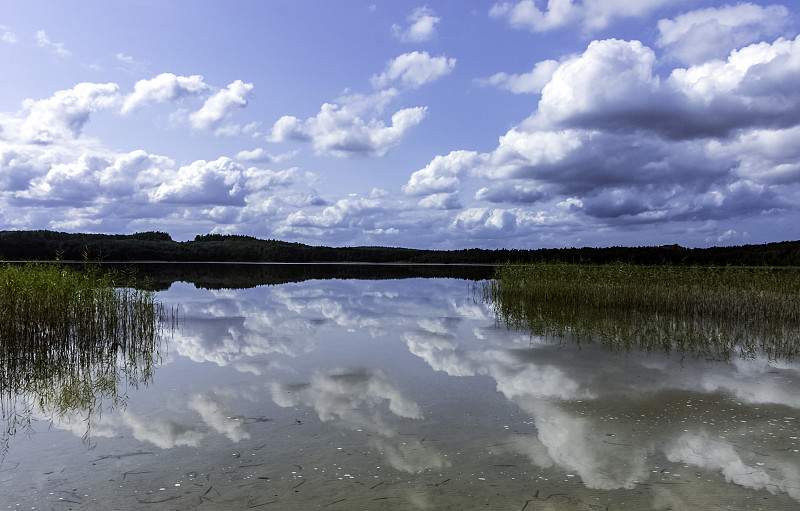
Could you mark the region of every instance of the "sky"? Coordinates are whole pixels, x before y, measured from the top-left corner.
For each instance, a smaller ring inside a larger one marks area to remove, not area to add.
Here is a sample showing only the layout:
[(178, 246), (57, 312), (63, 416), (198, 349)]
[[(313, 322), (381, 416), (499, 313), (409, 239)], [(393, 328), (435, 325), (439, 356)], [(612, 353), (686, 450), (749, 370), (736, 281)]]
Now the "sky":
[(680, 245), (694, 247), (752, 244), (800, 239), (800, 8), (796, 2), (661, 0), (378, 1), (374, 0), (100, 1), (0, 1), (0, 230), (48, 230), (95, 233), (167, 232), (179, 242), (207, 233), (234, 234), (328, 246), (374, 245), (430, 249)]

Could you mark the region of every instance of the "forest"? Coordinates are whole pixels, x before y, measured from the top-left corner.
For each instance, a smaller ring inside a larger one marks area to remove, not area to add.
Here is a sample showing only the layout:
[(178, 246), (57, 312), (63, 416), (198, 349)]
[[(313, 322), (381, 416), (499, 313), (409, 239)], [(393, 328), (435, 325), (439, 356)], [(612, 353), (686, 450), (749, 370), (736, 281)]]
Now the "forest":
[(54, 261), (132, 262), (137, 261), (197, 262), (289, 262), (293, 263), (334, 262), (436, 264), (485, 264), (542, 262), (557, 261), (567, 263), (601, 264), (615, 262), (638, 264), (770, 266), (800, 266), (800, 240), (749, 245), (690, 248), (674, 245), (630, 247), (579, 247), (531, 249), (497, 249), (427, 250), (377, 246), (337, 247), (315, 246), (275, 240), (265, 240), (249, 236), (212, 234), (200, 235), (189, 241), (175, 241), (165, 232), (141, 232), (133, 234), (90, 234), (36, 230), (32, 231), (0, 231), (0, 261)]

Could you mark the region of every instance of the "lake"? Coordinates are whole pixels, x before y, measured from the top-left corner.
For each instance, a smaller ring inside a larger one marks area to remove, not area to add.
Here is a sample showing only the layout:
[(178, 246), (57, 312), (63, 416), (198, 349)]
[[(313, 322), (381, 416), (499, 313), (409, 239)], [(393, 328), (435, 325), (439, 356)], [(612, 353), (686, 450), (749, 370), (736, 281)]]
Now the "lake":
[(752, 357), (719, 360), (653, 352), (609, 350), (598, 344), (549, 341), (497, 325), (492, 306), (481, 301), (480, 282), (491, 275), (490, 267), (334, 265), (140, 265), (140, 272), (151, 275), (159, 299), (178, 319), (134, 380), (120, 368), (115, 391), (102, 390), (90, 408), (54, 406), (38, 395), (3, 396), (3, 421), (18, 421), (17, 433), (7, 435), (0, 473), (0, 509), (170, 509), (507, 509), (511, 510), (728, 509), (797, 509), (800, 504), (800, 362)]

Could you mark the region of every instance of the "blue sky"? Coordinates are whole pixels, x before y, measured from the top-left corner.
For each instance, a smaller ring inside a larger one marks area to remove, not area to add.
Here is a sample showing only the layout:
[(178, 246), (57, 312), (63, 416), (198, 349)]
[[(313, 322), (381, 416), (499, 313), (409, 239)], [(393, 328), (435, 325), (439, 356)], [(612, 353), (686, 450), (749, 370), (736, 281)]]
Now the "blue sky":
[(0, 229), (46, 229), (70, 232), (125, 233), (153, 230), (169, 232), (177, 241), (212, 232), (334, 246), (375, 245), (446, 249), (682, 244), (702, 247), (800, 239), (800, 46), (797, 4), (687, 0), (513, 0), (502, 2), (248, 1), (0, 2)]

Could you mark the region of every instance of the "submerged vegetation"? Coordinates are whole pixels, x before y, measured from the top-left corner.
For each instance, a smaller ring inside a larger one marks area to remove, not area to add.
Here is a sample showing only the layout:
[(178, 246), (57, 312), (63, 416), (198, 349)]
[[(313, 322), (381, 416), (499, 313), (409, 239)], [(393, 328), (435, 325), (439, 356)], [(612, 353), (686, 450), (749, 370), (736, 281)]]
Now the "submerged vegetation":
[(751, 357), (764, 356), (774, 360), (792, 360), (800, 353), (800, 268), (685, 266), (643, 266), (621, 263), (602, 265), (551, 263), (517, 265), (509, 264), (497, 267), (495, 277), (483, 287), (484, 299), (492, 303), (497, 321), (507, 327), (520, 329), (549, 340), (567, 339), (577, 343), (598, 342), (613, 350), (637, 350), (675, 352), (682, 355), (728, 360), (733, 356)]
[(22, 265), (7, 264), (0, 266), (0, 407), (5, 431), (0, 431), (1, 447), (19, 426), (25, 427), (37, 417), (48, 419), (83, 416), (88, 436), (92, 415), (101, 411), (103, 404), (112, 407), (124, 404), (124, 389), (148, 383), (159, 358), (159, 348), (169, 316), (150, 290), (134, 287), (131, 274), (106, 271), (88, 264), (74, 269), (66, 265), (29, 263)]

